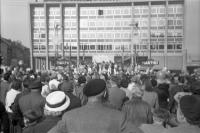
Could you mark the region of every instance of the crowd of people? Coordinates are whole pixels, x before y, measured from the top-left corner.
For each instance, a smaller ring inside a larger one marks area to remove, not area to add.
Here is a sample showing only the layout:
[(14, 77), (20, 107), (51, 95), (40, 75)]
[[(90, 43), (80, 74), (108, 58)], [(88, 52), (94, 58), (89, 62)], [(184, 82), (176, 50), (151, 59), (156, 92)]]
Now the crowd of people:
[(4, 133), (186, 133), (190, 132), (195, 133), (199, 133), (200, 129), (200, 76), (199, 71), (193, 74), (181, 73), (172, 73), (165, 68), (157, 72), (149, 69), (147, 71), (133, 70), (130, 68), (123, 69), (112, 63), (100, 63), (102, 64), (82, 65), (78, 68), (72, 68), (60, 70), (40, 71), (34, 71), (30, 69), (25, 70), (19, 66), (11, 68), (6, 68), (1, 74), (0, 103), (0, 115), (1, 131)]

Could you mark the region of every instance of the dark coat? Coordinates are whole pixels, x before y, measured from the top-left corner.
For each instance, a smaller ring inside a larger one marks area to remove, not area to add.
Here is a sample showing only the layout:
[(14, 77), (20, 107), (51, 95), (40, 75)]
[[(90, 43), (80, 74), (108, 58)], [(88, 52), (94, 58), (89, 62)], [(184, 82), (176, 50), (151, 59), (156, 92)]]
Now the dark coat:
[[(21, 111), (24, 117), (26, 115), (24, 114), (29, 115), (28, 113), (29, 113), (33, 113), (35, 118), (31, 118), (31, 119), (35, 119), (36, 117), (40, 118), (39, 117), (43, 116), (45, 102), (45, 98), (42, 97), (40, 93), (40, 91), (32, 91), (28, 94), (23, 96), (19, 99), (19, 106)], [(31, 117), (33, 116), (30, 114), (30, 118)]]
[(159, 107), (163, 108), (168, 109), (168, 106), (169, 102), (168, 104), (169, 92), (169, 84), (165, 83), (161, 83), (163, 84), (159, 84), (156, 90), (156, 91), (158, 95)]
[(60, 117), (47, 116), (45, 119), (38, 123), (34, 125), (28, 127), (23, 130), (23, 133), (47, 133), (51, 128), (57, 124), (57, 122), (62, 118)]
[(71, 93), (65, 92), (65, 94), (69, 97), (70, 101), (70, 104), (68, 108), (67, 107), (67, 111), (80, 107), (81, 107), (81, 100), (77, 97)]
[(10, 126), (9, 121), (8, 114), (7, 114), (4, 106), (2, 102), (0, 102), (0, 127), (3, 127), (3, 132), (5, 133), (9, 133), (9, 124)]
[(10, 86), (8, 82), (3, 80), (1, 80), (0, 85), (0, 100), (5, 106), (5, 100), (6, 94), (10, 88)]
[(99, 103), (95, 102), (97, 103), (88, 103), (80, 108), (75, 109), (65, 113), (63, 116), (62, 120), (58, 122), (58, 124), (52, 129), (47, 133), (65, 133), (69, 132), (80, 133), (119, 133), (123, 130), (124, 120), (124, 116), (121, 112), (104, 106), (103, 104)]

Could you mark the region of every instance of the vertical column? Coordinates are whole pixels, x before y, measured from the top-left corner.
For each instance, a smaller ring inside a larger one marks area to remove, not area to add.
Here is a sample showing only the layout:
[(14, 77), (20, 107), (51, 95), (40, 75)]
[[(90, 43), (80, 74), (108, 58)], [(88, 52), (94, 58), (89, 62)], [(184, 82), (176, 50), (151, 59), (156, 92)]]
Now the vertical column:
[(149, 0), (148, 5), (149, 12), (148, 17), (148, 36), (149, 34), (148, 38), (148, 42), (149, 46), (148, 45), (149, 51), (149, 59), (151, 59), (151, 3)]
[(80, 15), (79, 11), (80, 11), (78, 3), (76, 5), (76, 22), (77, 26), (76, 24), (77, 39), (77, 68), (79, 66), (80, 58)]
[(29, 32), (30, 30), (29, 35), (30, 49), (30, 66), (32, 70), (33, 68), (33, 49), (32, 36), (32, 32), (33, 32), (32, 28), (31, 24), (32, 26), (32, 12), (31, 14), (32, 10), (31, 6), (32, 5), (28, 4), (28, 16), (29, 20), (28, 18), (29, 22)]
[(164, 51), (164, 67), (167, 67), (167, 55), (168, 57), (167, 52), (167, 48), (168, 40), (167, 42), (168, 37), (167, 39), (168, 33), (168, 0), (166, 0), (166, 1), (165, 5), (166, 3), (165, 10), (165, 24), (166, 22), (165, 27), (165, 38)]
[(183, 62), (182, 67), (183, 65), (182, 70), (186, 71), (187, 61), (187, 50), (185, 44), (186, 46), (185, 41), (185, 36), (184, 38), (185, 34), (185, 27), (184, 29), (185, 25), (185, 13), (186, 15), (185, 11), (186, 13), (185, 8), (185, 3), (187, 2), (183, 2), (183, 38), (182, 51)]
[(38, 67), (38, 64), (37, 57), (33, 58), (35, 61), (35, 68), (37, 71)]
[(49, 68), (49, 52), (48, 39), (48, 14), (47, 9), (47, 5), (45, 2), (44, 7), (45, 12), (44, 10), (45, 14), (45, 31), (46, 37), (45, 35), (46, 47), (46, 70), (50, 69)]
[(133, 58), (134, 54), (133, 52), (134, 48), (134, 43), (133, 36), (133, 32), (134, 28), (133, 30), (134, 26), (133, 28), (134, 24), (134, 4), (132, 1), (131, 8), (131, 64), (133, 68), (134, 64), (134, 56)]
[(64, 52), (64, 27), (63, 20), (64, 22), (63, 15), (63, 6), (61, 2), (60, 7), (60, 19), (61, 33), (61, 43), (62, 47), (61, 45), (62, 49), (62, 57), (64, 60), (64, 55), (65, 57)]

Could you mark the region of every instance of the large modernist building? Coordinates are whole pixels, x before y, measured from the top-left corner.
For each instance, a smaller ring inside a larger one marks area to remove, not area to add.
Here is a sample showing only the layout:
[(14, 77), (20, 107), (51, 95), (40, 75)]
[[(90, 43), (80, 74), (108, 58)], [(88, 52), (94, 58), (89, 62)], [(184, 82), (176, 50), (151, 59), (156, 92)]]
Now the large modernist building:
[[(31, 48), (31, 58), (32, 66), (36, 69), (49, 69), (56, 65), (54, 60), (58, 60), (60, 57), (69, 58), (81, 62), (81, 60), (106, 61), (112, 61), (125, 60), (132, 57), (139, 56), (147, 56), (155, 60), (159, 61), (159, 64), (154, 66), (156, 68), (161, 68), (165, 66), (171, 69), (182, 69), (189, 64), (198, 65), (200, 55), (197, 49), (200, 49), (199, 45), (200, 41), (198, 35), (200, 35), (199, 28), (200, 16), (199, 18), (200, 6), (199, 0), (44, 0), (35, 2), (29, 4), (30, 10), (30, 26), (31, 32), (30, 36)], [(190, 21), (196, 21), (191, 23)]]

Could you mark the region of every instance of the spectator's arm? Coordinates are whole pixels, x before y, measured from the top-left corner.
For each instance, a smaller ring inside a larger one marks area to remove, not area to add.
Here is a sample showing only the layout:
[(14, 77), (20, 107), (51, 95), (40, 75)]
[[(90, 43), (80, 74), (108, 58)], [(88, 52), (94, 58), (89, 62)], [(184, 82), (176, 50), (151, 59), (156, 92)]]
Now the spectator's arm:
[(159, 108), (159, 107), (158, 94), (156, 92), (155, 95), (156, 93), (155, 97), (156, 95), (155, 107), (153, 108), (157, 109)]

